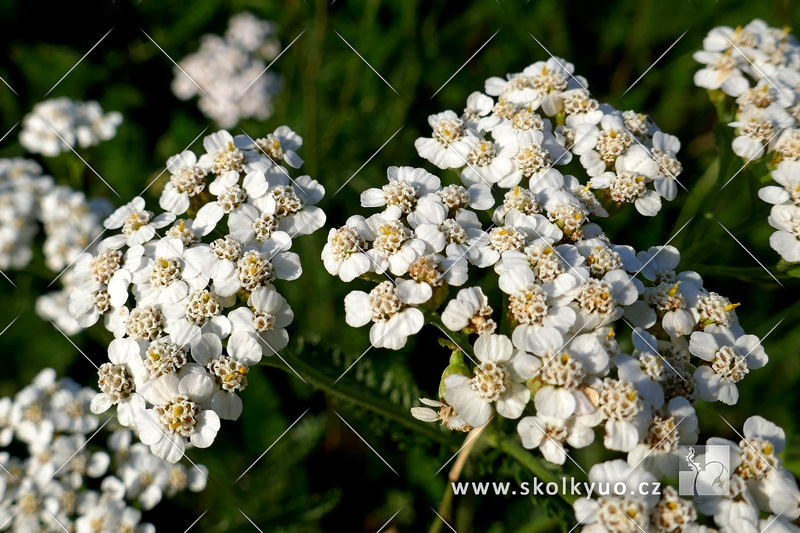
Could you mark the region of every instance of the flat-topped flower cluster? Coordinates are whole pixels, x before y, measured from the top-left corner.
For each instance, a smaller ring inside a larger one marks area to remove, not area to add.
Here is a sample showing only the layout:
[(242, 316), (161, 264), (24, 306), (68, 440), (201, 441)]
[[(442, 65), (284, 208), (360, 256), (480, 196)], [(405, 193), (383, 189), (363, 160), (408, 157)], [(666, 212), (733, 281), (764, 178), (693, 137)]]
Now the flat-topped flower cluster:
[(281, 77), (268, 69), (266, 62), (275, 59), (281, 48), (275, 36), (276, 29), (273, 23), (262, 20), (247, 12), (235, 14), (228, 22), (228, 27), (224, 36), (209, 34), (203, 36), (199, 50), (183, 58), (174, 69), (172, 91), (181, 101), (197, 97), (200, 111), (223, 128), (233, 128), (241, 119), (252, 118), (264, 120), (272, 116), (274, 98), (281, 88)]
[[(773, 423), (759, 416), (752, 416), (746, 420), (742, 431), (734, 430), (739, 438), (735, 441), (714, 437), (707, 440), (708, 445), (728, 448), (729, 465), (698, 482), (706, 494), (695, 493), (694, 501), (680, 497), (674, 486), (657, 484), (658, 473), (623, 460), (614, 460), (594, 465), (588, 472), (589, 481), (600, 487), (613, 487), (620, 483), (627, 487), (645, 487), (645, 491), (633, 490), (629, 495), (607, 488), (599, 497), (578, 499), (574, 506), (577, 521), (587, 525), (582, 531), (634, 533), (640, 531), (663, 533), (762, 533), (766, 532), (797, 533), (800, 529), (796, 525), (800, 510), (798, 506), (800, 495), (795, 478), (783, 465), (779, 455), (786, 445), (785, 432)], [(686, 459), (693, 464), (695, 473), (701, 474), (703, 457), (691, 447)], [(666, 442), (672, 439), (667, 431), (654, 437)], [(655, 486), (660, 486), (659, 495), (650, 489)]]
[(138, 533), (154, 533), (155, 526), (142, 522), (142, 512), (157, 506), (164, 496), (170, 497), (187, 490), (197, 492), (206, 488), (207, 470), (202, 464), (189, 469), (181, 465), (173, 465), (156, 457), (143, 444), (133, 444), (130, 431), (108, 421), (101, 426), (101, 419), (90, 412), (89, 407), (95, 392), (68, 379), (57, 380), (55, 371), (46, 368), (12, 398), (0, 398), (0, 447), (24, 451), (21, 456), (5, 451), (0, 452), (0, 531), (28, 532), (93, 531), (126, 531)]
[[(679, 272), (680, 254), (673, 246), (655, 246), (643, 251), (613, 243), (596, 222), (631, 202), (642, 215), (656, 215), (662, 200), (677, 196), (678, 139), (660, 131), (649, 117), (632, 111), (620, 112), (592, 98), (582, 77), (564, 59), (554, 58), (527, 67), (522, 73), (487, 80), (485, 93), (472, 93), (463, 112), (447, 111), (428, 117), (433, 136), (416, 139), (419, 155), (440, 169), (455, 169), (458, 182), (415, 167), (390, 167), (387, 185), (362, 192), (361, 206), (384, 209), (368, 217), (353, 215), (340, 227), (331, 229), (322, 256), (328, 272), (348, 282), (360, 277), (378, 282), (371, 291), (352, 291), (345, 299), (346, 320), (353, 328), (369, 325), (372, 346), (399, 349), (428, 322), (439, 326), (453, 350), (436, 399), (426, 399), (411, 413), (421, 420), (440, 423), (452, 430), (469, 431), (489, 423), (496, 416), (519, 420), (517, 431), (525, 448), (538, 449), (546, 460), (564, 465), (570, 449), (591, 445), (600, 426), (605, 449), (625, 453), (627, 459), (594, 467), (589, 477), (625, 469), (631, 477), (676, 478), (679, 445), (696, 443), (699, 430), (694, 404), (698, 401), (737, 403), (737, 383), (768, 360), (758, 338), (746, 334), (736, 319), (736, 303), (706, 288), (697, 272)], [(586, 531), (684, 531), (669, 524), (688, 524), (698, 518), (694, 505), (671, 491), (653, 500), (635, 496), (611, 497), (576, 505), (577, 520), (587, 524)], [(503, 305), (478, 285), (481, 269), (490, 269), (503, 296)], [(618, 331), (629, 331), (634, 351), (624, 354), (617, 341)], [(578, 177), (557, 170), (577, 155), (580, 163)], [(731, 504), (739, 495), (724, 495)], [(462, 287), (452, 298), (450, 287)]]
[(303, 162), (296, 152), (302, 144), (301, 137), (284, 125), (263, 138), (235, 137), (223, 130), (205, 137), (201, 157), (189, 150), (168, 159), (169, 177), (160, 197), (161, 214), (149, 210), (140, 196), (111, 214), (103, 223), (107, 229), (120, 231), (100, 241), (96, 253), (82, 254), (76, 261), (69, 309), (84, 328), (101, 319), (115, 338), (108, 347), (108, 361), (99, 366), (99, 393), (92, 401), (92, 411), (100, 414), (115, 405), (120, 423), (137, 431), (139, 437), (156, 455), (174, 463), (182, 457), (188, 442), (197, 447), (210, 446), (220, 428), (220, 419), (237, 420), (243, 408), (239, 392), (247, 388), (249, 367), (285, 348), (289, 338), (286, 329), (294, 317), (290, 306), (274, 285), (275, 280), (295, 281), (302, 273), (299, 255), (289, 251), (294, 237), (310, 234), (325, 224), (325, 214), (315, 205), (324, 195), (324, 187), (308, 176), (291, 177), (289, 169), (299, 168)]
[(800, 262), (800, 44), (787, 28), (774, 28), (757, 19), (742, 27), (734, 28), (722, 26), (712, 29), (703, 42), (703, 50), (695, 53), (694, 58), (705, 66), (695, 74), (695, 83), (711, 92), (713, 99), (731, 104), (735, 110), (735, 120), (728, 125), (736, 130), (731, 150), (748, 164), (766, 161), (770, 177), (776, 183), (762, 188), (758, 193), (761, 200), (773, 205), (767, 222), (776, 230), (770, 238), (770, 245), (786, 261), (793, 263)]
[[(634, 111), (620, 111), (593, 98), (584, 77), (573, 75), (574, 65), (555, 57), (532, 64), (521, 72), (487, 80), (484, 93), (476, 92), (470, 95), (463, 114), (447, 111), (428, 117), (433, 136), (418, 139), (415, 144), (420, 155), (441, 169), (457, 169), (465, 186), (477, 185), (510, 189), (521, 183), (536, 195), (548, 189), (565, 189), (577, 197), (581, 197), (592, 206), (582, 208), (582, 216), (606, 216), (606, 207), (632, 203), (641, 214), (653, 217), (660, 209), (662, 199), (673, 200), (677, 193), (681, 164), (676, 157), (681, 145), (675, 137), (661, 132), (649, 117)], [(586, 184), (581, 184), (573, 177), (559, 172), (575, 158), (579, 159), (581, 172), (590, 178)], [(587, 192), (596, 190), (600, 206)], [(587, 190), (582, 193), (577, 190), (578, 186)]]
[(105, 113), (97, 101), (80, 102), (64, 96), (43, 101), (35, 105), (32, 111), (23, 118), (20, 139), (21, 145), (30, 152), (52, 157), (72, 149), (92, 147), (115, 136), (117, 128), (122, 123), (122, 114), (116, 111)]
[(95, 240), (102, 232), (102, 221), (113, 209), (111, 203), (104, 199), (90, 199), (82, 192), (65, 185), (56, 185), (52, 177), (44, 174), (38, 163), (28, 158), (0, 159), (0, 250), (0, 269), (4, 272), (24, 270), (33, 259), (37, 235), (43, 234), (42, 254), (47, 268), (52, 272), (51, 282), (57, 279), (65, 289), (52, 291), (39, 297), (36, 304), (36, 311), (42, 318), (53, 321), (65, 334), (76, 334), (81, 328), (67, 311), (67, 293), (72, 281), (72, 272), (69, 268), (78, 255), (87, 250), (91, 250)]
[[(34, 254), (31, 247), (40, 225), (44, 228), (45, 240), (43, 250), (47, 268), (57, 273), (71, 264), (75, 257), (87, 248), (102, 230), (100, 222), (111, 210), (111, 205), (106, 199), (90, 199), (82, 192), (65, 185), (57, 185), (52, 177), (44, 174), (42, 167), (34, 160), (19, 157), (0, 159), (0, 206), (2, 213), (0, 220), (0, 270), (20, 270), (28, 265)], [(30, 152), (51, 156), (76, 148), (85, 148), (113, 138), (122, 119), (121, 113), (114, 111), (105, 114), (97, 102), (81, 102), (63, 97), (39, 102), (23, 120), (23, 128), (19, 137), (20, 144)]]

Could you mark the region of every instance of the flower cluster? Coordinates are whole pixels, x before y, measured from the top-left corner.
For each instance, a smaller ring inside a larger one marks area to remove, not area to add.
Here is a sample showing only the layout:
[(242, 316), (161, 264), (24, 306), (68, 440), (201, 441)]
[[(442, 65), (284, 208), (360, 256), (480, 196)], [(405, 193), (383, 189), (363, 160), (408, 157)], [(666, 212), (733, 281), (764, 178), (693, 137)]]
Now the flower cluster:
[[(141, 444), (131, 445), (130, 432), (107, 422), (100, 427), (100, 419), (88, 411), (94, 392), (68, 379), (57, 380), (53, 369), (45, 369), (13, 398), (0, 398), (0, 447), (24, 451), (24, 457), (4, 451), (0, 452), (0, 529), (16, 532), (103, 531), (128, 531), (138, 533), (150, 533), (156, 530), (151, 524), (143, 523), (141, 510), (150, 510), (159, 503), (163, 495), (172, 496), (187, 489), (195, 492), (205, 489), (208, 471), (201, 465), (191, 469), (169, 463), (154, 456)], [(95, 438), (106, 425), (108, 448), (101, 448)]]
[(35, 105), (32, 111), (23, 118), (20, 139), (21, 145), (30, 152), (52, 157), (76, 147), (87, 148), (98, 144), (115, 136), (117, 128), (122, 123), (122, 115), (115, 111), (105, 113), (97, 101), (79, 102), (66, 97), (60, 97), (43, 101)]
[(767, 221), (776, 230), (770, 238), (770, 245), (785, 260), (792, 263), (800, 262), (800, 44), (787, 28), (772, 28), (761, 20), (754, 20), (745, 26), (734, 29), (724, 26), (714, 28), (703, 41), (703, 50), (695, 53), (694, 58), (705, 66), (695, 74), (695, 85), (708, 89), (715, 102), (733, 100), (734, 120), (728, 125), (735, 129), (732, 151), (750, 165), (762, 160), (767, 164), (772, 180), (777, 184), (764, 187), (759, 192), (759, 197), (773, 206)]
[[(345, 298), (346, 322), (355, 328), (370, 324), (371, 345), (398, 350), (427, 323), (438, 325), (454, 353), (442, 375), (438, 399), (424, 399), (411, 413), (421, 421), (440, 422), (451, 430), (469, 431), (487, 424), (496, 416), (518, 420), (517, 431), (525, 448), (538, 449), (546, 460), (563, 465), (571, 448), (584, 448), (595, 441), (595, 428), (602, 428), (604, 448), (627, 455), (618, 465), (594, 467), (613, 477), (622, 466), (653, 478), (677, 477), (679, 445), (696, 443), (699, 431), (694, 405), (698, 400), (736, 404), (739, 380), (768, 361), (757, 337), (745, 334), (736, 317), (737, 304), (706, 288), (697, 272), (679, 272), (680, 253), (673, 246), (657, 246), (641, 251), (613, 243), (596, 222), (624, 203), (634, 203), (641, 214), (655, 215), (663, 198), (673, 199), (676, 189), (678, 139), (659, 131), (648, 117), (631, 112), (620, 113), (592, 99), (568, 62), (556, 58), (527, 67), (522, 73), (486, 81), (486, 94), (472, 93), (462, 114), (448, 111), (430, 117), (433, 136), (415, 141), (419, 155), (441, 169), (456, 168), (462, 183), (448, 183), (423, 168), (391, 167), (386, 185), (362, 192), (361, 206), (384, 208), (370, 217), (351, 216), (342, 227), (331, 229), (322, 255), (327, 271), (347, 282), (359, 277), (379, 282), (370, 292), (353, 291)], [(629, 523), (612, 523), (629, 510), (623, 505), (600, 510), (602, 526), (587, 531), (634, 531)], [(491, 267), (504, 302), (492, 302), (485, 283), (478, 284), (479, 270)], [(552, 166), (566, 163), (577, 154), (586, 179), (560, 173)], [(633, 351), (623, 354), (615, 334), (620, 328), (631, 331)], [(463, 287), (450, 299), (449, 287)]]
[(107, 199), (87, 199), (84, 193), (62, 185), (58, 185), (51, 188), (40, 199), (40, 220), (43, 226), (45, 237), (43, 248), (46, 266), (51, 270), (58, 273), (58, 280), (62, 286), (61, 290), (52, 291), (37, 298), (36, 307), (37, 314), (44, 319), (54, 322), (58, 328), (68, 335), (74, 334), (82, 329), (69, 312), (68, 305), (68, 295), (73, 285), (73, 263), (80, 254), (94, 251), (98, 239), (103, 232), (102, 221), (114, 208)]
[(42, 169), (35, 161), (19, 158), (13, 159), (0, 159), (0, 232), (0, 270), (6, 271), (10, 269), (19, 270), (28, 265), (33, 256), (32, 247), (33, 241), (38, 231), (37, 218), (39, 213), (38, 202), (44, 192), (52, 187), (52, 178), (42, 175)]
[(75, 334), (81, 329), (67, 310), (66, 293), (71, 283), (71, 270), (66, 270), (80, 253), (92, 249), (93, 242), (102, 232), (102, 219), (112, 210), (109, 201), (102, 199), (88, 199), (85, 194), (64, 185), (55, 185), (53, 178), (42, 174), (42, 169), (35, 161), (15, 157), (15, 159), (0, 159), (0, 210), (3, 214), (0, 221), (0, 270), (22, 270), (28, 265), (33, 255), (33, 244), (41, 226), (44, 235), (43, 252), (46, 267), (53, 272), (53, 278), (57, 278), (66, 289), (51, 292), (37, 298), (36, 312), (44, 319), (54, 321), (61, 330), (68, 334)]
[(243, 118), (265, 119), (272, 115), (274, 97), (281, 87), (281, 79), (267, 68), (265, 61), (273, 60), (280, 51), (280, 44), (274, 36), (275, 28), (273, 23), (259, 19), (250, 13), (244, 12), (230, 18), (224, 37), (210, 34), (203, 36), (199, 50), (185, 57), (174, 70), (172, 91), (179, 98), (185, 101), (198, 95), (198, 107), (203, 114), (224, 128), (232, 128)]
[(170, 176), (158, 202), (165, 211), (157, 215), (148, 209), (140, 196), (111, 214), (104, 222), (105, 228), (122, 231), (99, 242), (97, 253), (79, 255), (74, 268), (74, 282), (68, 306), (81, 327), (89, 327), (103, 317), (105, 327), (115, 335), (108, 349), (108, 361), (99, 367), (99, 394), (92, 400), (92, 411), (100, 414), (115, 405), (120, 424), (137, 430), (139, 437), (156, 455), (173, 463), (182, 458), (187, 442), (201, 448), (211, 445), (220, 427), (220, 419), (238, 419), (243, 407), (238, 393), (246, 388), (250, 367), (288, 345), (286, 328), (294, 318), (291, 308), (274, 286), (275, 280), (296, 280), (302, 273), (299, 255), (289, 251), (294, 237), (312, 233), (325, 224), (325, 213), (315, 205), (324, 195), (324, 187), (308, 176), (291, 177), (286, 167), (297, 168), (303, 163), (296, 152), (303, 139), (285, 125), (263, 138), (234, 137), (223, 129), (203, 139), (204, 153), (199, 157), (189, 149), (169, 159), (167, 166)]
[[(638, 463), (615, 460), (594, 465), (587, 475), (599, 492), (592, 497), (579, 498), (574, 505), (576, 519), (587, 526), (582, 531), (601, 532), (709, 533), (715, 531), (730, 533), (758, 533), (768, 531), (796, 533), (800, 530), (794, 523), (800, 515), (800, 489), (794, 476), (783, 465), (778, 455), (785, 446), (785, 431), (759, 415), (748, 418), (737, 442), (714, 437), (707, 440), (707, 444), (729, 448), (730, 464), (717, 463), (706, 470), (702, 456), (691, 447), (684, 458), (689, 464), (692, 486), (686, 495), (695, 499), (681, 498), (673, 486), (667, 486), (659, 491), (653, 490), (659, 477)], [(700, 523), (699, 515), (710, 517), (719, 530)], [(668, 441), (668, 434), (662, 433), (657, 437)]]
[[(468, 186), (475, 184), (511, 189), (523, 182), (536, 195), (549, 188), (562, 188), (592, 204), (583, 215), (605, 216), (608, 208), (631, 204), (644, 216), (654, 216), (661, 208), (661, 199), (673, 200), (677, 193), (677, 177), (683, 169), (676, 156), (681, 146), (676, 137), (661, 132), (648, 116), (632, 111), (620, 111), (593, 98), (584, 77), (573, 75), (574, 65), (554, 57), (531, 65), (520, 73), (510, 74), (506, 78), (493, 77), (486, 81), (485, 93), (475, 92), (467, 99), (467, 106), (461, 116), (450, 110), (428, 117), (433, 136), (418, 139), (415, 144), (420, 156), (442, 169), (460, 170), (462, 182)], [(584, 192), (575, 190), (584, 186), (572, 176), (564, 175), (557, 168), (566, 168), (575, 155), (579, 161), (578, 170), (589, 177)], [(597, 190), (597, 198), (590, 198), (592, 189)]]

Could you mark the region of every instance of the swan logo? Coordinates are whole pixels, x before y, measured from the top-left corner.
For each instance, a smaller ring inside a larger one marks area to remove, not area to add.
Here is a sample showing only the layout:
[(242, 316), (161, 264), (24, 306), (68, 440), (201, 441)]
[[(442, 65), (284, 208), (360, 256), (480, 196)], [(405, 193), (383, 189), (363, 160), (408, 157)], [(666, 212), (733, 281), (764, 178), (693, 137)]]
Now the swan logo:
[(723, 494), (728, 491), (730, 478), (730, 448), (725, 445), (692, 445), (679, 447), (679, 495), (692, 496), (699, 502), (703, 502), (704, 497)]

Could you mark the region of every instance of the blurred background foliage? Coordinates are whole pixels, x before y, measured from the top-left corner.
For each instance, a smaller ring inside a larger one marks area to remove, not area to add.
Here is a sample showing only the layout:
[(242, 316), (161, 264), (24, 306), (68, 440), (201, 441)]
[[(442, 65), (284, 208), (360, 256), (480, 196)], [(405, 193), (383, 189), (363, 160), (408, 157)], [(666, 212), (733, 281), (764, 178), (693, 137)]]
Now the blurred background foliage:
[[(128, 201), (161, 173), (168, 157), (181, 151), (204, 131), (216, 131), (190, 101), (181, 102), (170, 93), (173, 63), (196, 49), (203, 33), (223, 33), (230, 15), (245, 10), (276, 23), (284, 47), (295, 41), (271, 67), (285, 80), (272, 118), (264, 122), (243, 121), (233, 132), (260, 136), (286, 123), (303, 136), (304, 171), (325, 185), (329, 193), (321, 204), (334, 227), (359, 212), (359, 192), (383, 182), (388, 165), (424, 166), (413, 148), (414, 139), (428, 132), (427, 115), (446, 109), (462, 110), (470, 92), (482, 89), (485, 78), (519, 70), (551, 53), (571, 61), (600, 101), (650, 114), (662, 129), (681, 138), (684, 191), (654, 219), (643, 219), (631, 208), (603, 225), (614, 241), (642, 249), (667, 242), (689, 220), (672, 242), (684, 252), (682, 267), (703, 273), (707, 287), (742, 303), (738, 316), (747, 331), (762, 336), (772, 362), (740, 384), (740, 406), (703, 405), (700, 410), (702, 434), (736, 438), (721, 416), (738, 429), (750, 414), (762, 414), (788, 429), (787, 467), (800, 474), (799, 381), (800, 310), (796, 283), (782, 277), (782, 288), (714, 220), (719, 220), (765, 265), (775, 265), (778, 257), (768, 246), (767, 204), (756, 200), (751, 172), (742, 172), (720, 193), (719, 188), (740, 168), (737, 161), (717, 177), (715, 135), (723, 135), (706, 94), (691, 83), (697, 66), (691, 56), (713, 26), (745, 24), (758, 16), (774, 26), (797, 25), (799, 13), (791, 0), (765, 2), (680, 0), (660, 1), (558, 2), (554, 0), (405, 1), (357, 0), (264, 2), (252, 0), (138, 1), (112, 0), (79, 7), (69, 3), (0, 2), (6, 54), (0, 75), (18, 94), (0, 86), (0, 129), (11, 132), (0, 141), (0, 158), (21, 155), (18, 121), (66, 74), (48, 96), (99, 100), (105, 110), (119, 110), (126, 118), (115, 138), (82, 155)], [(339, 384), (372, 396), (397, 416), (378, 416), (336, 394), (325, 394), (289, 373), (266, 367), (252, 374), (241, 421), (226, 424), (212, 449), (190, 451), (191, 460), (209, 465), (211, 482), (206, 492), (164, 505), (145, 515), (163, 530), (183, 530), (208, 509), (193, 531), (252, 531), (245, 514), (264, 531), (376, 531), (397, 512), (384, 531), (422, 531), (437, 520), (433, 510), (445, 492), (447, 468), (435, 474), (460, 444), (460, 436), (447, 435), (431, 425), (425, 433), (399, 422), (419, 394), (434, 395), (449, 352), (436, 344), (436, 330), (429, 325), (404, 351), (370, 350)], [(35, 299), (54, 279), (39, 255), (27, 271), (9, 274), (17, 288), (0, 279), (0, 329), (17, 319), (0, 338), (3, 361), (0, 395), (12, 395), (46, 365), (89, 385), (95, 382), (94, 370), (75, 347), (98, 364), (105, 358), (103, 331), (86, 332), (69, 341), (33, 313)], [(302, 281), (279, 286), (296, 312), (287, 358), (333, 380), (368, 348), (367, 328), (354, 330), (345, 325), (342, 300), (348, 291), (370, 287), (365, 281), (347, 285), (326, 274), (318, 257), (327, 232), (295, 241), (305, 269)], [(528, 532), (559, 530), (558, 508), (529, 497), (459, 497), (452, 512), (457, 531)], [(468, 480), (530, 480), (512, 459), (479, 445), (461, 478)], [(88, 168), (75, 180), (76, 157), (70, 153), (39, 161), (58, 180), (122, 204)], [(396, 476), (340, 419), (337, 412), (398, 472)], [(348, 42), (392, 85), (394, 92), (349, 48)], [(154, 207), (163, 175), (145, 195)], [(587, 466), (600, 459), (587, 452), (574, 456)], [(278, 439), (238, 483), (232, 481)], [(108, 36), (69, 73), (70, 69), (110, 30)], [(505, 422), (501, 427), (514, 435), (515, 423)]]

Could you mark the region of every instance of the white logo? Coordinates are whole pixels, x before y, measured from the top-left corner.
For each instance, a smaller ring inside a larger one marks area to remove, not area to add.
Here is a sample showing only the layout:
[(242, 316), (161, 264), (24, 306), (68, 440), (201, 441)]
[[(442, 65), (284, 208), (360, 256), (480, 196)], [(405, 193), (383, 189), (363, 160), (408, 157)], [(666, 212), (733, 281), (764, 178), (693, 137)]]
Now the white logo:
[(691, 445), (679, 447), (679, 495), (692, 496), (699, 502), (703, 500), (702, 496), (713, 496), (727, 493), (730, 480), (730, 448), (726, 445), (710, 445), (704, 446)]

